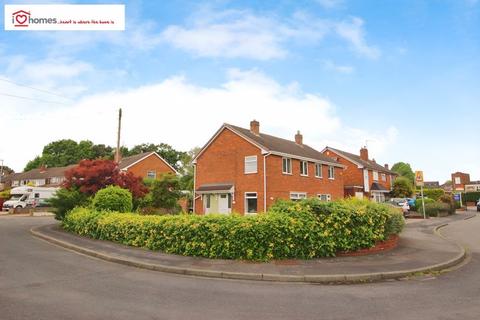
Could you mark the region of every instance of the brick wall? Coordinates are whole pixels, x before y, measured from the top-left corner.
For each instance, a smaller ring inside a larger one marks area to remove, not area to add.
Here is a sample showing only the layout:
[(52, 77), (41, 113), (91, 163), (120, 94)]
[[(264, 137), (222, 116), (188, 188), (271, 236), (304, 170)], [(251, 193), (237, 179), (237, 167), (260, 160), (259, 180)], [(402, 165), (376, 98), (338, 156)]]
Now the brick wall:
[(158, 158), (154, 153), (146, 158), (130, 167), (126, 171), (131, 172), (135, 175), (146, 179), (148, 171), (156, 171), (156, 177), (159, 178), (161, 174), (166, 173), (175, 173), (164, 161)]
[(335, 167), (335, 179), (328, 179), (328, 165), (322, 165), (322, 178), (315, 177), (315, 164), (308, 161), (308, 176), (300, 176), (300, 160), (292, 159), (292, 174), (283, 174), (282, 169), (282, 157), (272, 155), (267, 157), (267, 208), (278, 199), (290, 199), (290, 192), (306, 192), (308, 197), (317, 197), (318, 194), (331, 194), (332, 200), (344, 197), (344, 181), (343, 177), (344, 173), (342, 168)]

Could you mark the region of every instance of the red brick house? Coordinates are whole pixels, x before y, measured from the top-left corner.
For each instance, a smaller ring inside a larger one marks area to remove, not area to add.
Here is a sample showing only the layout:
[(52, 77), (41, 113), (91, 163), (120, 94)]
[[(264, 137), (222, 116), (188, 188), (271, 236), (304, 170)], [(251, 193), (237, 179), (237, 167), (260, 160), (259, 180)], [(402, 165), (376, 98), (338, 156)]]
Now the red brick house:
[(394, 179), (398, 174), (390, 170), (387, 163), (384, 166), (378, 165), (374, 159), (370, 160), (368, 154), (368, 149), (364, 147), (360, 151), (359, 155), (354, 154), (329, 147), (326, 147), (322, 152), (345, 166), (343, 177), (345, 185), (345, 196), (354, 196), (360, 198), (366, 197), (378, 202), (385, 202), (385, 195), (391, 191)]
[(296, 200), (311, 197), (318, 197), (326, 201), (344, 197), (343, 178), (343, 165), (303, 143), (303, 137), (298, 131), (295, 137), (295, 141), (288, 140), (261, 133), (259, 122), (254, 120), (250, 124), (250, 129), (242, 128), (228, 124), (223, 124), (220, 128), (196, 156), (194, 160), (195, 169), (194, 176), (194, 210), (197, 214), (212, 213), (232, 213), (249, 214), (266, 211), (277, 199), (291, 199)]
[(119, 163), (119, 169), (122, 171), (132, 172), (135, 175), (144, 178), (148, 178), (155, 179), (159, 178), (161, 174), (167, 173), (171, 173), (176, 174), (178, 173), (170, 164), (159, 155), (155, 152), (147, 152), (127, 157), (121, 159)]
[(453, 188), (453, 191), (465, 191), (465, 185), (470, 183), (470, 175), (467, 173), (460, 172), (456, 172), (451, 174), (452, 184)]

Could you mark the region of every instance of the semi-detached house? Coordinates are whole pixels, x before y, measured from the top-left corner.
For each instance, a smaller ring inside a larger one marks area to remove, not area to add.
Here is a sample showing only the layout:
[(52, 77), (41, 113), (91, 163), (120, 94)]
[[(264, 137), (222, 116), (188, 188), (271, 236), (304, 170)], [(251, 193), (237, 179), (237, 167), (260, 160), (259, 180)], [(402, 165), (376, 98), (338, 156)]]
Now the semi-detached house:
[(344, 197), (343, 171), (343, 165), (329, 157), (303, 143), (303, 137), (298, 131), (293, 141), (280, 138), (260, 132), (260, 122), (253, 120), (250, 124), (250, 130), (225, 123), (220, 128), (200, 151), (194, 159), (195, 170), (194, 177), (194, 210), (197, 214), (214, 213), (221, 213), (226, 214), (234, 212), (242, 214), (252, 214), (266, 211), (278, 199), (288, 199), (297, 200), (309, 197), (316, 197), (326, 201)]
[(353, 197), (362, 198), (366, 197), (377, 202), (385, 202), (385, 196), (391, 192), (394, 179), (398, 174), (390, 170), (388, 164), (380, 165), (373, 159), (369, 159), (368, 150), (366, 147), (361, 148), (359, 155), (328, 147), (321, 151), (327, 156), (332, 158), (345, 166), (343, 178), (345, 185), (345, 197), (349, 196)]

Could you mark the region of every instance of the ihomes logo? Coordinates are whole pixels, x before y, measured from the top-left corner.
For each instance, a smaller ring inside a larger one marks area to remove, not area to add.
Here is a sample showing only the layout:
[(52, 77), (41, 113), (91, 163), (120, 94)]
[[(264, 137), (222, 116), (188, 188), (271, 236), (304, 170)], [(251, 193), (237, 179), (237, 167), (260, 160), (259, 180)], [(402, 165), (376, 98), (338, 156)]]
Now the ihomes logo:
[(19, 10), (19, 11), (13, 13), (12, 16), (12, 23), (13, 23), (15, 27), (28, 27), (30, 18), (30, 12), (27, 12), (23, 10)]

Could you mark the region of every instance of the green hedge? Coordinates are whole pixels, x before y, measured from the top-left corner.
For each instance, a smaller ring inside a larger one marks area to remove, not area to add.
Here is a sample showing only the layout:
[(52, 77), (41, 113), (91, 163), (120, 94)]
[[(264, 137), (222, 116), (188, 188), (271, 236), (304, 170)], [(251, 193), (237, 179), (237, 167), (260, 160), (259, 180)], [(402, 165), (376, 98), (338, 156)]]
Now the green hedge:
[(327, 203), (314, 200), (305, 200), (300, 202), (282, 202), (274, 205), (269, 213), (252, 216), (227, 215), (209, 215), (143, 216), (135, 214), (128, 214), (98, 212), (83, 208), (75, 209), (67, 215), (62, 224), (66, 230), (98, 239), (110, 240), (129, 245), (176, 254), (214, 258), (256, 260), (263, 261), (274, 259), (294, 258), (305, 259), (320, 257), (333, 256), (339, 251), (353, 251), (358, 249), (372, 247), (378, 240), (383, 240), (392, 233), (400, 232), (404, 222), (397, 217), (398, 211), (393, 212), (388, 206), (360, 200), (345, 200)]
[(463, 205), (466, 205), (466, 202), (474, 202), (476, 203), (480, 198), (480, 192), (469, 192), (465, 193), (462, 193), (462, 197)]
[(455, 208), (446, 203), (438, 202), (433, 202), (435, 203), (431, 203), (425, 204), (425, 214), (431, 217), (435, 217), (439, 215), (442, 212), (450, 214), (454, 214)]

